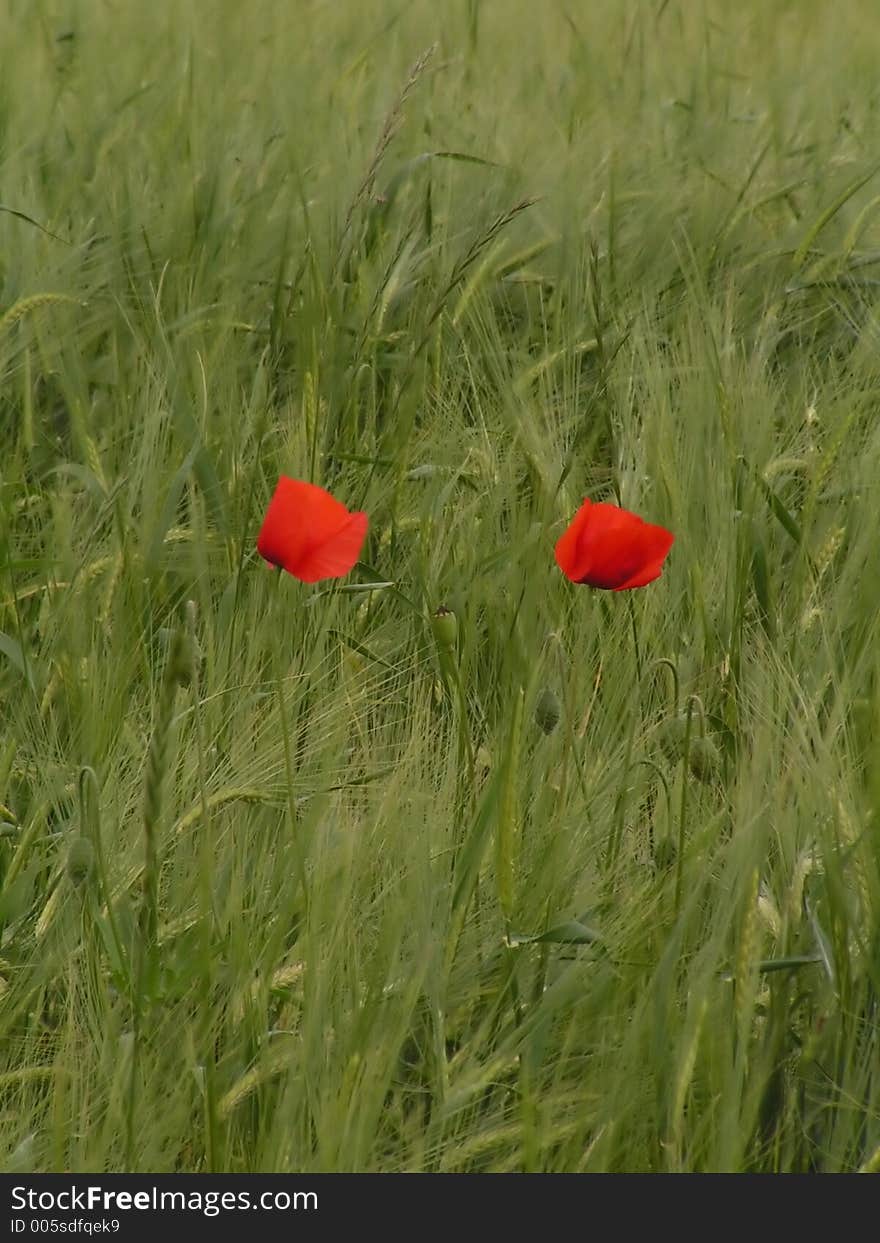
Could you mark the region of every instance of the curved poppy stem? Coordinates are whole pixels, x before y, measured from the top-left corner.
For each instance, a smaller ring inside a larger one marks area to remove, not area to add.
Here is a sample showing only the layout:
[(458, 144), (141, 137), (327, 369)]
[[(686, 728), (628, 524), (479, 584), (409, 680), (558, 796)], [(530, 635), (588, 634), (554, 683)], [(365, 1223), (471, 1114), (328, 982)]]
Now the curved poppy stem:
[[(609, 839), (606, 861), (609, 868), (613, 867), (617, 859), (623, 832), (627, 792), (626, 783), (633, 765), (633, 754), (636, 730), (642, 719), (641, 693), (638, 694), (638, 702), (632, 716), (632, 722), (627, 739), (623, 781), (615, 803), (611, 833)], [(641, 691), (642, 677), (642, 666), (634, 604), (630, 594), (627, 601), (632, 631), (637, 680), (637, 686)]]
[(642, 674), (642, 666), (634, 604), (631, 592), (627, 600), (631, 624), (636, 668), (637, 681), (641, 684)]
[(606, 859), (606, 864), (609, 869), (613, 868), (617, 860), (620, 844), (622, 840), (628, 790), (627, 783), (631, 770), (635, 766), (632, 759), (635, 741), (636, 727), (639, 716), (634, 712), (632, 716), (632, 722), (627, 737), (627, 745), (623, 768), (623, 776), (614, 807), (611, 832), (609, 838)]
[[(304, 902), (308, 904), (308, 886), (302, 847), (296, 828), (298, 821), (294, 796), (293, 763), (290, 730), (284, 693), (280, 653), (277, 646), (273, 646), (274, 679), (282, 736), (287, 794), (288, 812), (299, 880)], [(281, 600), (282, 569), (278, 566), (276, 584), (276, 602)]]
[[(563, 658), (563, 649), (560, 641), (557, 646), (558, 665), (560, 684), (563, 689), (562, 703), (563, 707), (563, 721), (568, 745), (564, 751), (562, 789), (566, 788), (569, 759), (574, 761), (575, 772), (579, 788), (587, 808), (591, 805), (591, 797), (588, 787), (578, 746), (578, 740), (574, 717), (574, 711), (572, 702), (573, 692), (570, 686)], [(601, 660), (593, 685), (593, 700), (598, 690), (602, 675)], [(560, 807), (564, 800), (560, 797)]]
[(677, 716), (680, 696), (680, 686), (678, 670), (674, 661), (667, 657), (657, 659), (650, 667), (650, 670), (662, 667), (668, 668), (671, 674), (673, 682), (673, 707), (672, 712), (673, 716)]
[(467, 761), (469, 782), (472, 802), (476, 798), (475, 757), (473, 743), (469, 726), (467, 699), (460, 669), (456, 661), (454, 668), (454, 676), (459, 702), (459, 709), (460, 727)]
[(643, 758), (635, 761), (634, 766), (643, 766), (649, 768), (659, 780), (664, 789), (667, 808), (667, 815), (671, 820), (672, 812), (672, 798), (668, 780), (658, 765), (652, 760)]
[(699, 696), (692, 694), (687, 699), (687, 713), (682, 753), (681, 792), (676, 867), (676, 874), (674, 906), (676, 918), (680, 912), (683, 881), (683, 866), (688, 783), (688, 767), (694, 707), (695, 703), (699, 707), (701, 736), (705, 738), (705, 711)]

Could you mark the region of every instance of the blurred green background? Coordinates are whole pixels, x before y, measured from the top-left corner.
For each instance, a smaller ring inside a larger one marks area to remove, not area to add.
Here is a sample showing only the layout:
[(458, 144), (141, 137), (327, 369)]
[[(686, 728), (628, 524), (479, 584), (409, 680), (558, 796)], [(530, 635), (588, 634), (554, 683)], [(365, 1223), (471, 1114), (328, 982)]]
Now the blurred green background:
[[(5, 1170), (300, 1171), (835, 1171), (880, 1168), (877, 1011), (880, 982), (879, 326), (879, 28), (871, 2), (611, 0), (600, 3), (159, 0), (149, 6), (9, 0), (0, 18), (0, 1157)], [(279, 473), (315, 481), (371, 518), (361, 563), (347, 580), (310, 587), (274, 575), (254, 551), (261, 516)], [(552, 546), (584, 496), (616, 501), (677, 534), (661, 580), (618, 595), (569, 584), (555, 565)], [(438, 644), (430, 618), (444, 604), (458, 619), (454, 646)]]

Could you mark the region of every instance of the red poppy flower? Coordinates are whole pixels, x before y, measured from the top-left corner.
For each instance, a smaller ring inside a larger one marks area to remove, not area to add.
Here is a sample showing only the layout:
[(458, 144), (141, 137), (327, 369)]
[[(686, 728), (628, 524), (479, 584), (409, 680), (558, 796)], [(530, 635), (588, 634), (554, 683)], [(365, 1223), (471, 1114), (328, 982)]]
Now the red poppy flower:
[(350, 571), (357, 561), (367, 532), (368, 520), (364, 512), (349, 512), (344, 505), (323, 489), (313, 484), (281, 476), (269, 504), (257, 541), (257, 550), (266, 561), (283, 569), (301, 581), (310, 583), (327, 578), (342, 577)]
[(571, 523), (556, 544), (555, 553), (557, 562), (565, 575), (573, 582), (616, 591), (645, 586), (660, 576), (663, 562), (675, 540), (673, 534), (661, 526), (651, 525), (633, 513), (612, 504), (592, 502), (586, 498)]

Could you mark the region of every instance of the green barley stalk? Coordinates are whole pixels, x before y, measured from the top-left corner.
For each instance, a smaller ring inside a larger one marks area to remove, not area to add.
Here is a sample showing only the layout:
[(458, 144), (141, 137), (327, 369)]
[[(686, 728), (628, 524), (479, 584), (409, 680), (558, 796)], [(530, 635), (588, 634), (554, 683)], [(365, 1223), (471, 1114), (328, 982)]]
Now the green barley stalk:
[(84, 836), (88, 835), (92, 843), (97, 876), (98, 893), (106, 908), (108, 928), (112, 939), (120, 969), (125, 975), (126, 986), (130, 989), (131, 983), (128, 959), (124, 950), (110, 890), (102, 837), (100, 813), (100, 792), (96, 773), (90, 766), (84, 766), (80, 771), (78, 784), (80, 815), (80, 833)]
[(343, 248), (352, 226), (358, 208), (370, 194), (383, 158), (402, 123), (406, 104), (437, 48), (436, 42), (426, 49), (413, 65), (399, 94), (385, 120), (365, 174), (349, 205), (337, 244), (336, 270), (341, 263)]
[(211, 1003), (214, 981), (213, 956), (213, 940), (216, 921), (213, 896), (214, 835), (212, 829), (210, 802), (207, 790), (207, 769), (204, 730), (202, 720), (198, 653), (197, 607), (194, 600), (188, 600), (186, 607), (187, 638), (191, 660), (190, 686), (198, 767), (199, 803), (198, 807), (202, 823), (200, 858), (201, 938), (200, 1002), (202, 1009), (203, 1028), (200, 1039), (204, 1069), (205, 1123), (207, 1170), (215, 1173), (220, 1169), (215, 1067)]
[(178, 627), (174, 631), (162, 681), (148, 759), (145, 786), (143, 827), (144, 841), (144, 863), (141, 904), (135, 950), (134, 993), (132, 999), (132, 1017), (133, 1039), (126, 1124), (126, 1168), (134, 1169), (137, 1095), (137, 1080), (141, 1057), (145, 1002), (154, 996), (157, 982), (158, 914), (158, 892), (159, 868), (157, 842), (162, 808), (162, 799), (177, 688), (190, 681), (192, 670), (191, 652), (186, 631)]
[(496, 875), (498, 898), (509, 933), (514, 904), (515, 876), (515, 860), (517, 840), (517, 792), (520, 773), (522, 729), (524, 710), (524, 693), (521, 687), (515, 697), (505, 760), (504, 776), (496, 827)]
[(176, 694), (178, 687), (187, 683), (191, 676), (191, 656), (186, 634), (182, 629), (175, 629), (161, 687), (148, 759), (145, 787), (143, 827), (144, 839), (144, 865), (140, 927), (142, 948), (146, 951), (146, 962), (153, 969), (158, 927), (158, 862), (157, 839), (162, 807), (162, 798)]
[(467, 790), (460, 799), (462, 809), (469, 804), (473, 808), (476, 795), (475, 757), (468, 719), (467, 697), (458, 661), (458, 625), (455, 613), (441, 605), (432, 616), (431, 625), (437, 645), (440, 671), (445, 686), (453, 689), (456, 702), (459, 744), (459, 773), (463, 772), (465, 761), (467, 769)]

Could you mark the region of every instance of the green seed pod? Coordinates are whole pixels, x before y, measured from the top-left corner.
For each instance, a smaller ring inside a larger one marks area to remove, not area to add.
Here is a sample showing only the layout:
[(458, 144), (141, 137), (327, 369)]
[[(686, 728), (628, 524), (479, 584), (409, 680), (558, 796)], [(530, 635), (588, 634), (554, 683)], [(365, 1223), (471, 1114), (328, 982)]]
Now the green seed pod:
[(89, 879), (94, 866), (94, 848), (90, 839), (81, 835), (76, 835), (73, 839), (68, 850), (65, 866), (67, 874), (73, 885), (78, 886)]
[(714, 742), (708, 737), (698, 737), (691, 738), (688, 760), (690, 770), (694, 777), (703, 782), (711, 782), (717, 774), (720, 766), (720, 753)]
[(534, 715), (536, 722), (545, 735), (550, 735), (557, 728), (561, 713), (560, 704), (558, 698), (551, 688), (544, 687), (539, 695), (535, 706)]
[(454, 612), (444, 606), (440, 606), (431, 618), (432, 629), (439, 648), (450, 653), (454, 651), (457, 643), (458, 627), (457, 618)]

